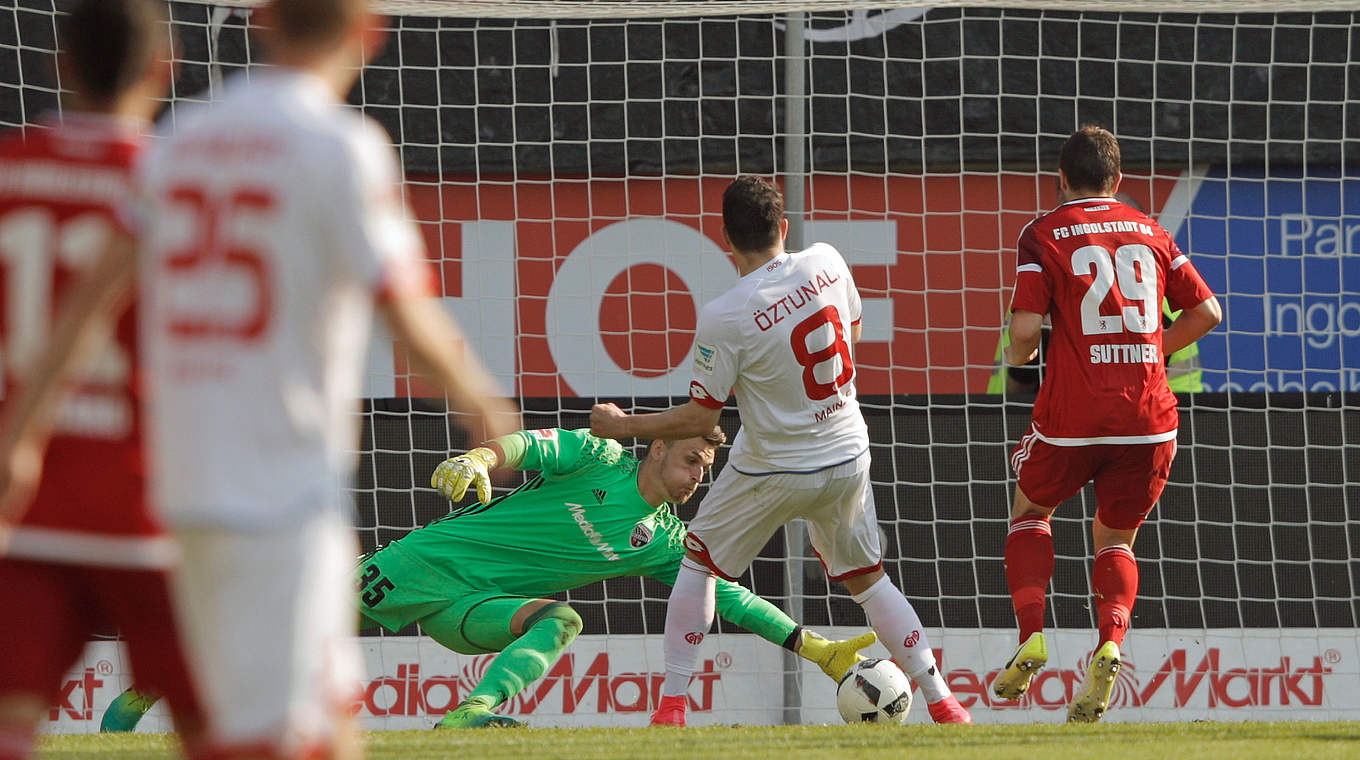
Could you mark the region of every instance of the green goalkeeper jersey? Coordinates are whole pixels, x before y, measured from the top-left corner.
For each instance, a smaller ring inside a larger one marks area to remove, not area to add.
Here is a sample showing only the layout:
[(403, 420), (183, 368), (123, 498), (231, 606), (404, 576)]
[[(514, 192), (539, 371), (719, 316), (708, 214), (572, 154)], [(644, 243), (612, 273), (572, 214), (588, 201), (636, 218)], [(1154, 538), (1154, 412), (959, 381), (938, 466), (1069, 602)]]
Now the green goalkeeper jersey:
[[(535, 599), (618, 576), (648, 576), (673, 585), (684, 551), (685, 528), (666, 503), (653, 508), (641, 497), (636, 483), (640, 462), (616, 441), (596, 438), (586, 430), (550, 429), (518, 432), (527, 445), (519, 470), (539, 470), (539, 474), (509, 494), (458, 509), (383, 548), (375, 559), (387, 555), (384, 571), (397, 586), (389, 602), (364, 614), (394, 631), (449, 602), (439, 602), (455, 592), (493, 592)], [(716, 609), (724, 617), (778, 643), (797, 627), (790, 619), (774, 610), (744, 587), (718, 579)]]

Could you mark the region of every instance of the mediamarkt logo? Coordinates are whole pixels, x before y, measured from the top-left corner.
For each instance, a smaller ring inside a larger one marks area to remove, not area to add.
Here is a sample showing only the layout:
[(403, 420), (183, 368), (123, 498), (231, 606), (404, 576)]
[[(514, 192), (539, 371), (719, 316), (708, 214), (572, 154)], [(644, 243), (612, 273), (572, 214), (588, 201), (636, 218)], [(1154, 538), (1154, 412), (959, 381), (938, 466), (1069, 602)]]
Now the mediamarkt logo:
[[(663, 672), (637, 673), (630, 672), (612, 673), (609, 652), (600, 652), (581, 669), (575, 654), (567, 653), (538, 681), (532, 684), (497, 712), (524, 715), (543, 709), (551, 712), (560, 704), (560, 713), (593, 712), (641, 712), (654, 710), (659, 704), (661, 687), (665, 677)], [(438, 716), (454, 708), (484, 675), (495, 655), (484, 655), (476, 658), (457, 675), (425, 675), (417, 663), (397, 664), (395, 677), (374, 678), (363, 688), (360, 697), (352, 706), (352, 712), (380, 716)], [(723, 678), (713, 660), (705, 660), (701, 669), (694, 673), (689, 698), (689, 711), (710, 711), (713, 707), (714, 686)], [(725, 653), (719, 653), (716, 659), (723, 661), (732, 659)]]
[[(1324, 699), (1324, 676), (1333, 672), (1324, 662), (1335, 663), (1340, 660), (1339, 652), (1331, 650), (1305, 661), (1296, 661), (1288, 656), (1281, 656), (1274, 667), (1252, 667), (1220, 668), (1220, 648), (1210, 647), (1195, 663), (1184, 648), (1173, 650), (1149, 676), (1140, 676), (1133, 663), (1126, 658), (1119, 672), (1110, 704), (1111, 708), (1125, 707), (1164, 706), (1170, 696), (1171, 707), (1204, 706), (1211, 708), (1238, 708), (1272, 706), (1322, 706)], [(995, 698), (990, 685), (1001, 672), (1000, 668), (982, 674), (969, 669), (948, 670), (945, 674), (947, 683), (965, 708), (980, 703), (995, 709), (1037, 708), (1047, 710), (1065, 709), (1086, 674), (1089, 652), (1069, 669), (1053, 662), (1035, 676), (1027, 693), (1018, 703)], [(934, 649), (936, 660), (943, 664), (943, 650)]]

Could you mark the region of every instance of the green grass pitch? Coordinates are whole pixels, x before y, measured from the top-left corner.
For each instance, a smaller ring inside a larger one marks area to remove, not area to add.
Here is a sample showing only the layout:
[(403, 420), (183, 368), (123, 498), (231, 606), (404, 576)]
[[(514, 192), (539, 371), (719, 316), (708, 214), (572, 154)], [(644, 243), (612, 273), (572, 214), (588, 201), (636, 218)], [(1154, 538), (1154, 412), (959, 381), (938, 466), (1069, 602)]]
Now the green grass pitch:
[[(672, 729), (494, 729), (471, 731), (388, 731), (367, 733), (368, 756), (371, 760), (500, 759), (565, 760), (711, 760), (716, 758), (793, 760), (797, 758), (864, 760), (880, 758), (959, 760), (1038, 760), (1045, 757), (1102, 760), (1249, 760), (1260, 757), (1287, 760), (1335, 760), (1360, 757), (1360, 722), (1222, 723), (1193, 723), (1069, 725), (1057, 724), (962, 726), (779, 726)], [(170, 735), (136, 734), (132, 735), (55, 735), (42, 738), (38, 757), (44, 760), (157, 760), (176, 757), (176, 743)]]

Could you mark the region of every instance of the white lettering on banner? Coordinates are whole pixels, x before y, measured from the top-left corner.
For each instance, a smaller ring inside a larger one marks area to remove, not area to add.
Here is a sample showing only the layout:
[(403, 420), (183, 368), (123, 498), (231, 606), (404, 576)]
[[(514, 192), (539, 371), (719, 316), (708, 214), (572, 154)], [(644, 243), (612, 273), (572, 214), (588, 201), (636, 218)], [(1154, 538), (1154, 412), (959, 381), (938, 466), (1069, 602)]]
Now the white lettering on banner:
[(696, 309), (726, 291), (736, 281), (735, 269), (718, 245), (696, 229), (675, 221), (656, 218), (640, 218), (618, 222), (593, 233), (573, 249), (556, 273), (548, 297), (546, 317), (548, 343), (558, 372), (577, 395), (616, 396), (681, 396), (687, 393), (693, 359), (692, 350), (667, 373), (654, 377), (639, 377), (619, 367), (606, 349), (598, 321), (606, 289), (617, 275), (641, 264), (655, 264), (677, 274), (696, 302)]
[(1316, 301), (1305, 305), (1303, 296), (1283, 296), (1266, 293), (1263, 300), (1264, 333), (1268, 337), (1272, 335), (1302, 335), (1309, 347), (1321, 349), (1333, 347), (1338, 337), (1351, 338), (1360, 336), (1360, 301), (1347, 300), (1334, 302)]
[[(1308, 372), (1311, 379), (1305, 383), (1302, 371), (1267, 370), (1264, 374), (1265, 379), (1244, 386), (1240, 383), (1226, 381), (1215, 390), (1222, 392), (1264, 392), (1268, 391), (1297, 392), (1309, 391), (1316, 392), (1328, 392), (1343, 391), (1360, 392), (1360, 370), (1354, 369), (1345, 370), (1313, 371)], [(1333, 380), (1317, 379), (1317, 375), (1334, 378)]]
[[(850, 266), (895, 266), (899, 252), (897, 220), (836, 220), (808, 219), (803, 222), (803, 235), (806, 245), (821, 241), (829, 243), (840, 252)], [(891, 297), (874, 298), (862, 296), (862, 331), (861, 342), (889, 342), (893, 341), (894, 302)]]
[(1279, 253), (1287, 255), (1320, 256), (1333, 257), (1360, 253), (1357, 238), (1360, 233), (1360, 221), (1351, 223), (1341, 217), (1314, 217), (1299, 213), (1282, 214), (1279, 221), (1280, 235)]
[[(574, 248), (554, 276), (547, 302), (548, 343), (558, 372), (577, 395), (684, 396), (692, 365), (692, 352), (670, 372), (654, 377), (639, 377), (619, 367), (604, 345), (598, 322), (605, 291), (616, 276), (640, 264), (657, 264), (680, 277), (698, 309), (730, 288), (737, 276), (726, 254), (707, 236), (683, 223), (657, 218), (624, 219), (590, 235)], [(518, 338), (515, 222), (507, 221), (461, 221), (462, 272), (461, 295), (442, 299), (493, 376), (508, 390), (516, 389)], [(807, 240), (827, 240), (841, 250), (850, 265), (894, 265), (897, 257), (896, 220), (807, 220), (804, 224)], [(392, 339), (379, 319), (370, 342), (363, 394), (371, 399), (396, 396)], [(893, 303), (891, 298), (863, 298), (863, 342), (889, 342), (893, 336)]]
[[(516, 386), (516, 354), (517, 350), (515, 222), (501, 221), (472, 221), (461, 223), (462, 277), (460, 297), (442, 297), (442, 304), (458, 321), (462, 330), (491, 374), (507, 392), (513, 393)], [(375, 320), (366, 367), (363, 392), (365, 398), (388, 398), (396, 395), (392, 339), (382, 320)]]

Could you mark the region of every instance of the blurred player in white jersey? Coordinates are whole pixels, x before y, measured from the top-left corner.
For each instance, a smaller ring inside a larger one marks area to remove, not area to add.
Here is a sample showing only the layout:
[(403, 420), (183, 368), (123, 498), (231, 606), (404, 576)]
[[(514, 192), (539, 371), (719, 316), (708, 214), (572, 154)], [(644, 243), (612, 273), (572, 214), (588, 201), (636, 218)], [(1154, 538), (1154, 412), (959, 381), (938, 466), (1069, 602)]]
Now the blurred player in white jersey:
[[(1113, 197), (1122, 178), (1119, 145), (1110, 131), (1088, 125), (1070, 136), (1060, 153), (1060, 206), (1028, 224), (1018, 239), (1017, 272), (1005, 361), (1019, 367), (1037, 354), (1044, 315), (1051, 317), (1052, 333), (1047, 352), (1047, 372), (1035, 402), (1031, 427), (1010, 458), (1018, 480), (1005, 549), (1005, 572), (1020, 630), (1020, 645), (992, 685), (995, 695), (1018, 701), (1048, 657), (1044, 634), (1045, 596), (1055, 564), (1050, 518), (1057, 506), (1093, 481), (1099, 507), (1093, 524), (1094, 562), (1091, 579), (1101, 641), (1069, 706), (1068, 721), (1094, 722), (1103, 716), (1121, 663), (1120, 645), (1129, 626), (1140, 576), (1132, 548), (1138, 529), (1164, 489), (1175, 452), (1178, 423), (1177, 401), (1167, 384), (1166, 358), (1196, 341), (1221, 321), (1220, 303), (1168, 232), (1141, 212)], [(1164, 298), (1181, 315), (1164, 331), (1162, 319)]]
[[(13, 617), (0, 630), (0, 759), (25, 757), (35, 728), (61, 696), (62, 677), (76, 661), (91, 636), (117, 626), (126, 642), (137, 678), (167, 691), (178, 726), (192, 749), (197, 707), (172, 614), (167, 571), (175, 559), (174, 545), (145, 499), (137, 354), (137, 312), (130, 307), (116, 313), (112, 339), (94, 364), (76, 380), (74, 393), (49, 422), (55, 438), (46, 455), (46, 472), (30, 504), (22, 493), (11, 506), (26, 510), (0, 519), (0, 530), (13, 521), (9, 548), (0, 559), (0, 607)], [(171, 81), (164, 5), (156, 0), (82, 0), (58, 18), (60, 72), (70, 94), (63, 112), (0, 136), (0, 326), (5, 414), (16, 415), (18, 381), (32, 369), (56, 314), (81, 295), (72, 286), (117, 230), (118, 206), (131, 191), (133, 166), (157, 105)]]
[[(150, 389), (148, 415), (154, 497), (181, 542), (185, 558), (173, 584), (214, 758), (352, 757), (362, 753), (353, 741), (349, 704), (361, 674), (353, 634), (356, 618), (350, 572), (357, 550), (346, 487), (353, 468), (359, 417), (354, 409), (375, 301), (395, 336), (448, 390), (454, 407), (469, 414), (473, 435), (496, 437), (518, 430), (518, 416), (471, 353), (452, 359), (462, 337), (434, 299), (420, 238), (401, 201), (398, 166), (385, 132), (342, 104), (362, 61), (373, 58), (383, 38), (364, 0), (275, 0), (260, 12), (263, 40), (276, 66), (233, 81), (220, 103), (177, 115), (174, 134), (156, 144), (139, 172), (141, 241), (114, 246), (96, 269), (110, 283), (61, 329), (41, 371), (55, 376), (98, 317), (120, 274), (139, 264)], [(4, 460), (11, 468), (35, 439), (31, 421), (20, 419)]]
[(852, 346), (861, 334), (861, 301), (847, 264), (836, 249), (822, 242), (795, 253), (783, 250), (788, 227), (782, 195), (771, 182), (745, 175), (730, 183), (723, 196), (724, 243), (732, 250), (741, 278), (733, 288), (701, 309), (695, 340), (694, 375), (687, 404), (658, 414), (627, 415), (613, 404), (596, 405), (591, 414), (592, 432), (602, 437), (683, 438), (700, 434), (715, 425), (730, 391), (737, 395), (742, 424), (727, 462), (689, 527), (687, 552), (669, 600), (665, 636), (666, 678), (653, 724), (683, 725), (688, 684), (698, 658), (698, 647), (713, 621), (715, 575), (735, 581), (779, 527), (797, 517), (807, 518), (811, 542), (830, 579), (844, 583), (898, 663), (920, 686), (935, 722), (972, 722), (940, 676), (919, 616), (883, 571), (876, 513), (869, 478), (868, 432), (856, 399)]

